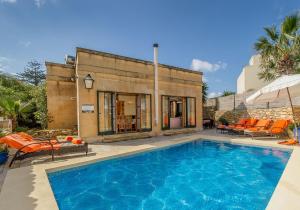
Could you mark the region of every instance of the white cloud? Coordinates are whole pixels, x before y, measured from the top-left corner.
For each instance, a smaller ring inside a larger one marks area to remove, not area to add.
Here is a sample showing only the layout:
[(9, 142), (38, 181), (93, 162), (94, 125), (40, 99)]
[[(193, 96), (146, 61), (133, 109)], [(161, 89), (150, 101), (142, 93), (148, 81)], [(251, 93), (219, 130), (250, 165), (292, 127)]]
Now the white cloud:
[(203, 82), (208, 82), (208, 81), (207, 77), (203, 76), (202, 78)]
[(227, 64), (223, 62), (220, 61), (216, 63), (210, 63), (210, 62), (198, 59), (193, 59), (191, 65), (191, 69), (197, 71), (210, 72), (214, 72), (221, 69), (225, 69), (227, 66)]
[[(46, 2), (55, 3), (59, 0), (33, 0), (35, 6), (38, 8), (42, 7)], [(17, 3), (18, 0), (0, 0), (0, 3), (11, 3), (9, 4)]]
[(16, 0), (1, 0), (1, 3), (16, 3), (18, 1)]
[(1, 57), (0, 55), (0, 71), (5, 71), (5, 70), (9, 64), (10, 60), (10, 59), (6, 57)]
[(31, 44), (31, 42), (29, 41), (20, 41), (19, 44), (25, 47), (29, 47)]
[(214, 98), (222, 95), (222, 93), (220, 92), (212, 92), (208, 94), (208, 98)]
[(39, 8), (45, 4), (46, 2), (46, 0), (34, 0), (35, 5)]

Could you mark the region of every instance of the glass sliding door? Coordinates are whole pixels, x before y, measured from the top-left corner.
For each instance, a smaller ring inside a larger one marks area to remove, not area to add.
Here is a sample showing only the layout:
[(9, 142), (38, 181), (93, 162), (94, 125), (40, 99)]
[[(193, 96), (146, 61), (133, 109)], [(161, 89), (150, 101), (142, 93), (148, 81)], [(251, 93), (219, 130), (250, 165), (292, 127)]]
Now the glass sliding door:
[(151, 104), (151, 95), (144, 94), (126, 93), (118, 93), (104, 92), (98, 91), (98, 134), (102, 135), (111, 134), (124, 133), (146, 131), (151, 131), (152, 127)]
[(175, 129), (182, 128), (195, 127), (196, 125), (196, 98), (190, 97), (167, 96), (166, 96), (162, 96), (162, 129)]
[(104, 134), (109, 134), (114, 132), (113, 127), (113, 112), (114, 106), (113, 93), (105, 92), (98, 92), (98, 112), (99, 116), (98, 117), (98, 121), (99, 133)]
[(170, 106), (169, 101), (169, 97), (167, 96), (162, 96), (162, 129), (169, 129), (170, 127), (170, 122), (169, 124), (170, 119), (170, 115), (169, 111), (170, 109), (169, 104)]
[(187, 97), (186, 100), (186, 107), (187, 119), (186, 117), (187, 121), (187, 126), (185, 127), (195, 127), (196, 125), (196, 102), (195, 98), (193, 98)]
[(141, 130), (144, 131), (151, 130), (152, 125), (151, 124), (151, 96), (149, 95), (139, 95), (140, 97), (140, 122)]
[(137, 105), (137, 95), (135, 94), (117, 94), (116, 103), (117, 101), (116, 112), (117, 116), (116, 117), (117, 133), (120, 133), (133, 132), (137, 131), (137, 109), (140, 109)]

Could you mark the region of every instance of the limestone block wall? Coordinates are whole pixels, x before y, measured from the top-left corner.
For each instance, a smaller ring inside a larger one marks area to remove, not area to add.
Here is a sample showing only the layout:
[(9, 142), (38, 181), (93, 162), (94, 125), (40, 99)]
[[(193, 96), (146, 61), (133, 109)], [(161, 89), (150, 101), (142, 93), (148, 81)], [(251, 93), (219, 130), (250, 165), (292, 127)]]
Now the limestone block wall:
[(47, 105), (48, 113), (50, 120), (48, 123), (48, 129), (72, 129), (76, 128), (77, 123), (77, 119), (76, 96), (76, 88), (74, 80), (70, 79), (75, 77), (75, 72), (74, 66), (70, 65), (63, 64), (59, 64), (46, 62), (47, 72), (46, 87), (47, 85)]
[[(282, 107), (280, 108), (260, 109), (254, 109), (246, 110), (248, 109), (240, 110), (233, 110), (229, 111), (223, 110), (217, 110), (215, 113), (215, 120), (218, 121), (220, 117), (224, 118), (230, 123), (238, 122), (237, 121), (238, 119), (243, 118), (248, 118), (248, 117), (260, 119), (274, 119), (272, 120), (279, 119), (293, 119), (292, 112), (291, 108), (286, 107)], [(300, 122), (300, 108), (299, 106), (294, 108), (296, 113), (295, 118), (297, 122)]]
[[(159, 86), (158, 109), (158, 124), (155, 124), (154, 97), (154, 69), (153, 62), (97, 51), (81, 48), (76, 48), (76, 57), (74, 65), (65, 64), (61, 64), (46, 62), (47, 72), (47, 95), (48, 115), (54, 116), (48, 127), (52, 129), (59, 128), (71, 128), (78, 127), (78, 134), (85, 140), (97, 141), (103, 139), (103, 135), (98, 132), (101, 122), (98, 122), (100, 111), (98, 114), (99, 104), (97, 92), (127, 93), (144, 94), (151, 95), (152, 126), (152, 130), (146, 134), (151, 135), (160, 135), (167, 131), (162, 130), (161, 113), (161, 97), (164, 95), (184, 97), (192, 97), (196, 98), (196, 127), (194, 130), (202, 130), (202, 118), (203, 114), (202, 109), (202, 73), (163, 64), (159, 64), (158, 69), (158, 82)], [(94, 80), (93, 88), (89, 90), (85, 88), (84, 79), (89, 73)], [(95, 110), (87, 112), (82, 110), (87, 105)], [(192, 130), (187, 128), (185, 130)]]
[[(151, 135), (158, 135), (162, 134), (161, 125), (161, 96), (163, 95), (196, 97), (196, 125), (197, 129), (202, 129), (202, 73), (191, 71), (175, 67), (159, 64), (159, 97), (158, 124), (155, 126), (154, 97), (154, 68), (152, 62), (140, 60), (112, 54), (96, 51), (81, 48), (77, 48), (75, 72), (76, 71), (78, 86), (78, 102), (80, 107), (84, 104), (91, 104), (97, 107), (97, 91), (123, 92), (126, 93), (143, 93), (151, 95), (152, 111), (152, 128)], [(101, 140), (102, 136), (98, 136), (97, 110), (93, 113), (85, 113), (79, 112), (79, 130), (81, 137), (87, 140)], [(85, 90), (83, 79), (89, 73), (94, 80), (94, 86), (92, 90)]]
[[(288, 98), (279, 98), (269, 102), (263, 102), (251, 104), (246, 104), (246, 98), (254, 92), (251, 92), (247, 92), (243, 94), (231, 95), (232, 96), (221, 97), (210, 99), (208, 101), (204, 106), (204, 112), (205, 110), (204, 118), (207, 116), (214, 116), (210, 119), (213, 119), (217, 122), (221, 116), (231, 123), (236, 122), (239, 118), (244, 117), (249, 117), (261, 119), (293, 119), (292, 112)], [(294, 106), (295, 114), (295, 120), (300, 123), (300, 95), (296, 95), (292, 95), (292, 101)], [(212, 107), (215, 107), (214, 111)]]

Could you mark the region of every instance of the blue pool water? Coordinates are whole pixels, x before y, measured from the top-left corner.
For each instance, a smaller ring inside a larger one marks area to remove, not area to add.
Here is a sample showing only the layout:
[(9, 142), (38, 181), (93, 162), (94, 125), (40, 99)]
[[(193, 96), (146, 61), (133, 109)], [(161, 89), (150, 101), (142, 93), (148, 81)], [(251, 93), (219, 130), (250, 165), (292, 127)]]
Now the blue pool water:
[(62, 210), (160, 210), (211, 209), (265, 209), (289, 158), (291, 152), (268, 148), (261, 148), (235, 145), (227, 143), (219, 143), (211, 141), (196, 141), (164, 149), (148, 152), (124, 158), (115, 159), (48, 174), (49, 180), (59, 207)]

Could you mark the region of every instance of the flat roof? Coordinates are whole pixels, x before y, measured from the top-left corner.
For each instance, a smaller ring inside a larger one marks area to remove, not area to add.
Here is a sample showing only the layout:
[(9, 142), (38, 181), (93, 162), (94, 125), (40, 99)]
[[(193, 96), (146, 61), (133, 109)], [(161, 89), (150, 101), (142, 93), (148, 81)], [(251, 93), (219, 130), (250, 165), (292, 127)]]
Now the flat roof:
[[(115, 58), (124, 60), (136, 62), (145, 64), (149, 65), (153, 65), (155, 64), (151, 61), (139, 59), (124, 56), (116, 54), (108, 53), (106, 52), (93, 50), (79, 47), (77, 47), (76, 50), (76, 55), (78, 51), (79, 52), (83, 52), (92, 54), (101, 55), (107, 57)], [(191, 73), (203, 75), (203, 72), (199, 71), (195, 71), (188, 69), (174, 66), (162, 64), (159, 64), (159, 66), (167, 68), (175, 69), (176, 70), (183, 71)]]
[(45, 64), (47, 66), (55, 66), (67, 68), (70, 68), (74, 69), (76, 67), (74, 65), (68, 64), (63, 64), (59, 63), (51, 62), (46, 61)]

